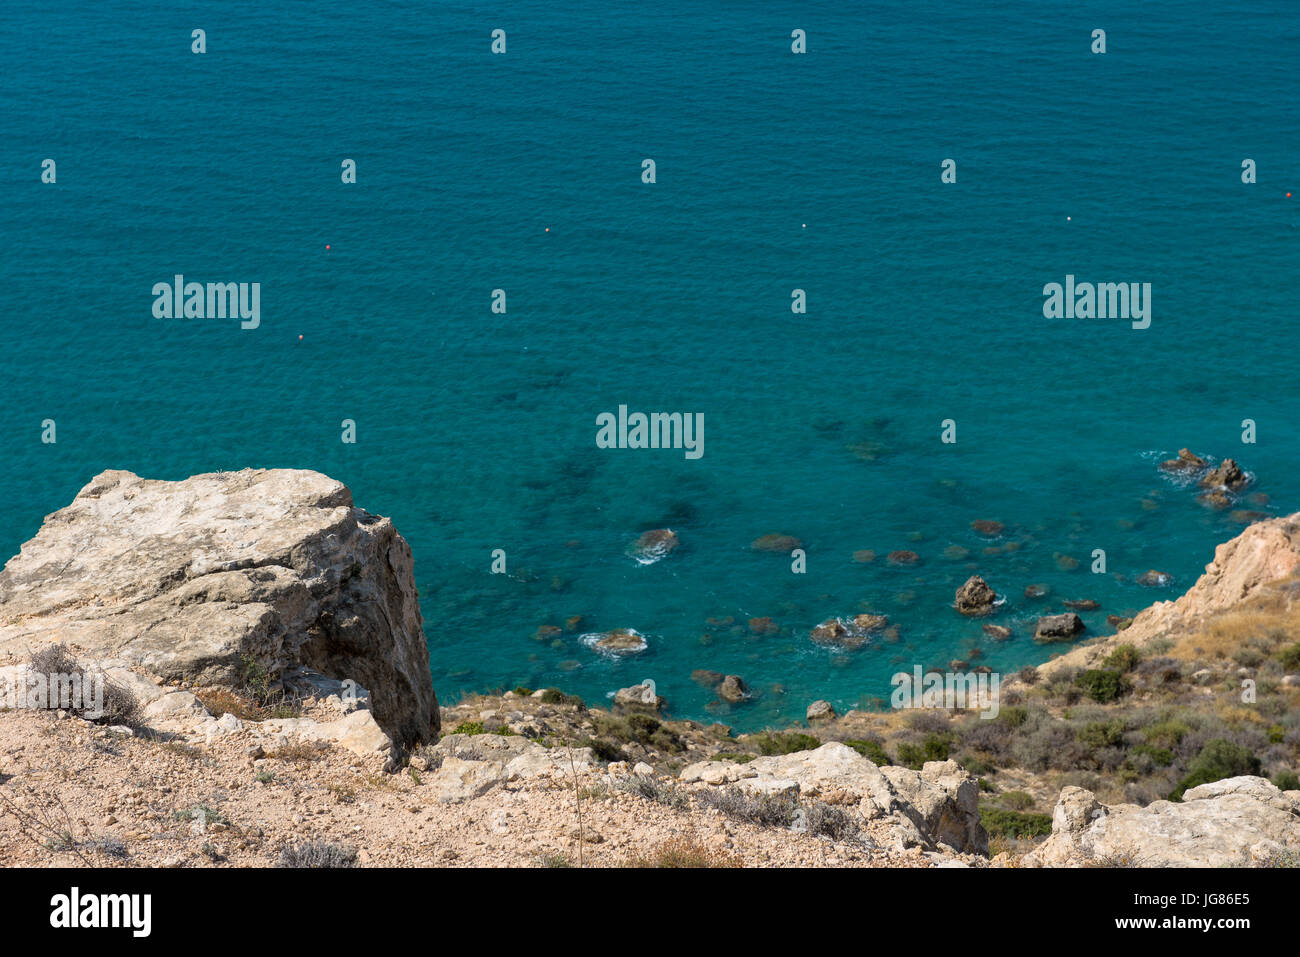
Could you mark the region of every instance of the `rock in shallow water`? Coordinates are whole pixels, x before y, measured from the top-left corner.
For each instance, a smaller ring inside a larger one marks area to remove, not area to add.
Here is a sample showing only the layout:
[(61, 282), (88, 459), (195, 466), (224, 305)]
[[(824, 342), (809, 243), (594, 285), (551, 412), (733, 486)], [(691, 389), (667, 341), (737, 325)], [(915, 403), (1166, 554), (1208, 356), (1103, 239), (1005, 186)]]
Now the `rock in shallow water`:
[(1044, 617), (1039, 619), (1035, 630), (1034, 639), (1040, 642), (1068, 641), (1084, 631), (1085, 625), (1077, 614), (1072, 612), (1058, 615)]
[(957, 589), (953, 605), (960, 614), (971, 616), (980, 616), (989, 614), (993, 609), (997, 596), (993, 589), (979, 576), (971, 576), (964, 584)]

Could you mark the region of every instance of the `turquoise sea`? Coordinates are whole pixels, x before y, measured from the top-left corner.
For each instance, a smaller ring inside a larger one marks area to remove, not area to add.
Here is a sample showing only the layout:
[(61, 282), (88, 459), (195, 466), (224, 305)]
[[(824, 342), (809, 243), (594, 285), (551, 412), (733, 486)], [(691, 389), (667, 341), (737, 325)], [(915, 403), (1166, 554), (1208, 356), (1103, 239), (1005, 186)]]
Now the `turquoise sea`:
[[(438, 695), (553, 684), (597, 702), (615, 689), (651, 677), (675, 714), (750, 728), (798, 718), (815, 697), (845, 708), (888, 693), (891, 673), (963, 658), (1005, 671), (1045, 659), (1028, 626), (1063, 599), (1096, 599), (1088, 627), (1182, 592), (1241, 523), (1156, 471), (1180, 447), (1240, 461), (1269, 502), (1237, 506), (1280, 515), (1300, 509), (1295, 342), (1300, 212), (1300, 4), (1285, 0), (1226, 6), (1207, 2), (751, 3), (318, 3), (74, 3), (0, 7), (0, 291), (0, 456), (0, 549), (7, 557), (99, 470), (118, 467), (159, 479), (247, 466), (315, 468), (348, 483), (359, 506), (391, 517), (412, 545)], [(153, 317), (151, 287), (180, 273), (195, 281), (261, 282), (261, 324)], [(705, 452), (597, 449), (595, 417), (618, 409), (704, 413)], [(1081, 281), (1151, 283), (1152, 322), (1043, 318), (1043, 286), (1069, 274)], [(812, 645), (806, 634), (818, 621), (867, 609), (891, 616), (899, 637), (844, 655)], [(950, 608), (955, 587), (977, 572), (1008, 598), (997, 617), (1015, 636), (995, 643)], [(759, 694), (728, 710), (689, 678), (699, 668), (739, 673)], [(581, 643), (580, 632), (626, 627), (649, 636), (637, 658), (605, 658)], [(664, 561), (640, 566), (625, 551), (643, 529), (675, 529), (683, 544)], [(807, 553), (807, 573), (749, 543), (772, 531), (799, 537)], [(538, 641), (536, 631), (578, 614), (584, 627)], [(1134, 583), (1150, 567), (1174, 576), (1164, 590)], [(884, 555), (907, 548), (921, 557), (916, 567), (890, 566)], [(969, 528), (979, 518), (1006, 524), (992, 541)], [(755, 636), (746, 622), (770, 616), (780, 631)], [(508, 575), (489, 573), (495, 548), (506, 550)], [(791, 54), (791, 30), (806, 30), (808, 53)], [(1107, 574), (1089, 572), (1093, 548), (1106, 550)], [(1106, 29), (1107, 53), (1089, 52), (1094, 28)], [(794, 288), (806, 290), (807, 315), (790, 312)], [(343, 159), (356, 159), (357, 183), (339, 181)], [(940, 182), (943, 159), (957, 160), (957, 183)], [(356, 445), (340, 442), (342, 419), (356, 421)], [(206, 30), (207, 53), (191, 53), (192, 29)], [(1021, 597), (1031, 582), (1051, 587), (1046, 600)], [(57, 444), (40, 442), (44, 419), (56, 420)], [(956, 420), (957, 443), (939, 441), (943, 420)], [(508, 35), (504, 56), (489, 51), (495, 28)], [(656, 160), (657, 183), (641, 183), (644, 158)], [(1242, 184), (1244, 158), (1256, 160), (1258, 182)], [(41, 183), (43, 159), (56, 160), (57, 182)], [(507, 292), (507, 314), (490, 311), (496, 288)], [(1258, 441), (1242, 443), (1242, 420), (1255, 420)]]

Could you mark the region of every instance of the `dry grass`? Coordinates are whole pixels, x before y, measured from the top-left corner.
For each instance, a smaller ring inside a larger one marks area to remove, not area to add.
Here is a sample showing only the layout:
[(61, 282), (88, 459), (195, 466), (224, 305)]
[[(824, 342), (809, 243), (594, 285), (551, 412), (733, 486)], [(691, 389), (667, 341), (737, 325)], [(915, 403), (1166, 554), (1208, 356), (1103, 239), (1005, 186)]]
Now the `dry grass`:
[(636, 868), (738, 868), (743, 866), (742, 858), (721, 848), (707, 846), (697, 839), (680, 836), (661, 842), (645, 853), (635, 853), (627, 857), (624, 866)]
[(195, 692), (195, 696), (211, 715), (219, 717), (228, 713), (243, 721), (258, 722), (274, 718), (294, 717), (298, 714), (296, 710), (286, 705), (261, 706), (252, 697), (240, 694), (226, 688), (210, 688)]
[(1294, 579), (1272, 586), (1239, 606), (1211, 617), (1196, 630), (1177, 639), (1167, 655), (1185, 661), (1235, 661), (1243, 648), (1253, 647), (1265, 654), (1300, 634), (1300, 604), (1294, 603), (1295, 588), (1300, 579)]
[(271, 759), (300, 764), (312, 763), (326, 757), (330, 746), (323, 742), (309, 742), (301, 741), (285, 745), (269, 753), (267, 757)]

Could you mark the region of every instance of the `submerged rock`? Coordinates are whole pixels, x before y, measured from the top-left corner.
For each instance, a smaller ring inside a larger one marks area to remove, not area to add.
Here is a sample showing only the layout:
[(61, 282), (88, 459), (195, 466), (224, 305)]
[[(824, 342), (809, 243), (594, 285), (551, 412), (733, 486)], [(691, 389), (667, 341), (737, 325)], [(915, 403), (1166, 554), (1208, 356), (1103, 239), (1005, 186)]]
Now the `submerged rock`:
[(1012, 635), (1012, 630), (1006, 626), (993, 624), (986, 624), (982, 626), (983, 633), (998, 641), (1009, 639)]
[(1063, 600), (1062, 604), (1067, 608), (1078, 611), (1092, 611), (1097, 610), (1101, 607), (1099, 602), (1089, 599), (1082, 600)]
[(726, 676), (721, 672), (704, 669), (697, 669), (691, 672), (691, 680), (701, 686), (709, 689), (713, 689), (720, 685)]
[(1225, 510), (1231, 507), (1233, 503), (1231, 497), (1221, 490), (1212, 490), (1197, 496), (1197, 501), (1203, 505), (1216, 510)]
[(783, 552), (787, 553), (802, 546), (801, 540), (793, 536), (774, 533), (769, 533), (758, 538), (751, 544), (751, 548), (758, 551), (777, 552)]
[(970, 523), (970, 527), (979, 534), (990, 537), (995, 537), (1001, 535), (1004, 530), (1004, 526), (1002, 522), (994, 520), (975, 520)]
[(908, 550), (898, 550), (888, 553), (887, 560), (890, 564), (898, 566), (909, 566), (918, 564), (920, 561), (920, 557), (916, 552)]

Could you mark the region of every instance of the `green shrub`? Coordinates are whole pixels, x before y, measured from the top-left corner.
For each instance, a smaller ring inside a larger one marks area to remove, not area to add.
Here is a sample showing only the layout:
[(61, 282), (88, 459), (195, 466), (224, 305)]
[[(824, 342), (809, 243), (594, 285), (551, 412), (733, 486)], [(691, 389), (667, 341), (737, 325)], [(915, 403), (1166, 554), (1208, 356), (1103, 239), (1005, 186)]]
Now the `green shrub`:
[(1300, 670), (1300, 643), (1295, 643), (1281, 649), (1278, 653), (1278, 659), (1284, 668), (1289, 671), (1295, 671)]
[(1178, 718), (1170, 716), (1148, 726), (1143, 732), (1146, 743), (1158, 748), (1176, 749), (1186, 735), (1191, 731), (1191, 727), (1184, 721)]
[(1011, 790), (1002, 795), (1002, 801), (1010, 810), (1023, 811), (1033, 806), (1035, 802), (1033, 797), (1025, 792), (1017, 790)]
[(1276, 775), (1272, 780), (1275, 786), (1282, 790), (1300, 790), (1300, 777), (1295, 772), (1288, 770), (1283, 770)]
[(453, 732), (454, 734), (477, 735), (484, 734), (485, 730), (481, 721), (464, 721), (457, 725)]
[(870, 739), (862, 740), (856, 739), (843, 742), (877, 766), (891, 765), (893, 762), (879, 741)]
[(757, 755), (745, 752), (723, 751), (713, 755), (710, 760), (719, 761), (727, 760), (743, 764), (754, 760)]
[(1141, 655), (1132, 644), (1121, 644), (1113, 650), (1109, 656), (1103, 662), (1106, 668), (1123, 673), (1131, 671), (1139, 663)]
[(1147, 744), (1134, 746), (1130, 753), (1134, 756), (1147, 756), (1156, 766), (1166, 767), (1173, 763), (1175, 757), (1172, 751), (1166, 748), (1157, 747)]
[(1021, 706), (1001, 707), (996, 720), (1011, 728), (1019, 728), (1026, 722), (1029, 713), (1027, 708)]
[(590, 748), (597, 759), (606, 762), (628, 761), (629, 757), (615, 742), (600, 738), (587, 738), (578, 742), (578, 746)]
[(1091, 669), (1076, 677), (1075, 683), (1078, 688), (1093, 701), (1104, 704), (1115, 700), (1128, 690), (1128, 683), (1121, 672), (1113, 670)]
[(922, 744), (901, 743), (897, 749), (898, 759), (901, 764), (915, 770), (920, 770), (927, 761), (943, 761), (948, 759), (951, 742), (951, 735), (933, 733), (926, 736)]
[(1170, 796), (1171, 801), (1181, 801), (1185, 791), (1199, 785), (1242, 775), (1258, 775), (1262, 763), (1249, 749), (1220, 738), (1209, 740), (1188, 767), (1188, 772)]
[(821, 741), (814, 736), (798, 732), (790, 732), (778, 733), (766, 732), (754, 742), (761, 754), (767, 756), (778, 756), (806, 750), (812, 750), (820, 747)]
[(1088, 722), (1076, 731), (1076, 736), (1080, 742), (1093, 751), (1106, 747), (1114, 747), (1122, 744), (1124, 731), (1124, 721), (1116, 720)]
[(1051, 817), (1045, 814), (1027, 813), (997, 808), (981, 808), (981, 823), (990, 836), (999, 836), (1011, 838), (1025, 838), (1049, 835), (1051, 831)]
[(549, 688), (544, 691), (540, 700), (544, 703), (549, 704), (562, 704), (571, 705), (581, 710), (585, 710), (585, 704), (580, 696), (567, 694), (556, 688)]

